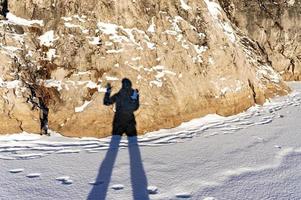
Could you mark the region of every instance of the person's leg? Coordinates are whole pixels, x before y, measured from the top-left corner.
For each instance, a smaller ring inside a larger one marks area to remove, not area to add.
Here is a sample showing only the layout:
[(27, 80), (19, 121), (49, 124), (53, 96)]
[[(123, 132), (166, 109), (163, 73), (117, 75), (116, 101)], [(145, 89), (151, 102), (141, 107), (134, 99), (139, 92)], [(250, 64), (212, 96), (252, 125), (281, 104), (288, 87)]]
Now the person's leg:
[(44, 123), (43, 118), (40, 118), (40, 135), (43, 135), (44, 133)]
[(49, 135), (48, 130), (48, 113), (44, 113), (44, 111), (41, 115), (43, 116), (40, 118), (41, 128), (41, 133), (39, 134), (44, 135), (42, 134), (46, 135)]

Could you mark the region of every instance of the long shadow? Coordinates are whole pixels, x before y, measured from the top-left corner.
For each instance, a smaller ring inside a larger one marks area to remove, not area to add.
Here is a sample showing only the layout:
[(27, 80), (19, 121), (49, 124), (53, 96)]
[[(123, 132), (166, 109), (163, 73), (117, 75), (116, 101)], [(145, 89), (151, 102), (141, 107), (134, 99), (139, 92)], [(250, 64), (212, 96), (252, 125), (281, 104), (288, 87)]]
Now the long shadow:
[(106, 198), (109, 185), (111, 178), (112, 172), (114, 165), (118, 153), (119, 143), (120, 145), (121, 136), (113, 135), (110, 142), (109, 148), (102, 163), (100, 167), (98, 176), (97, 177), (93, 187), (87, 199), (92, 200), (105, 200)]
[(128, 148), (130, 160), (130, 169), (132, 190), (133, 200), (149, 200), (149, 197), (147, 187), (147, 179), (143, 165), (137, 138), (136, 122), (134, 112), (139, 109), (139, 91), (132, 88), (132, 84), (130, 80), (125, 77), (122, 81), (122, 87), (119, 92), (111, 96), (111, 90), (112, 88), (110, 84), (107, 85), (107, 91), (105, 94), (103, 102), (105, 106), (110, 106), (116, 103), (116, 110), (113, 121), (112, 139), (110, 143), (110, 146), (102, 163), (95, 184), (90, 193), (88, 199), (93, 200), (105, 200), (107, 195), (109, 185), (120, 142), (121, 138), (124, 133), (128, 136)]
[[(128, 137), (128, 148), (130, 159), (130, 170), (131, 178), (132, 192), (133, 200), (149, 200), (149, 196), (147, 188), (148, 182), (147, 184), (147, 179), (142, 160), (137, 138), (136, 136), (131, 136), (133, 137)], [(121, 136), (113, 135), (110, 142), (110, 146), (100, 167), (98, 176), (92, 189), (88, 197), (89, 200), (105, 200), (107, 195), (114, 165), (118, 153), (119, 145), (121, 140)]]
[(147, 184), (147, 179), (146, 174), (144, 169), (140, 151), (136, 136), (132, 136), (134, 137), (128, 137), (128, 144), (129, 144), (128, 148), (130, 159), (130, 169), (131, 179), (132, 189), (133, 199), (136, 200), (149, 200), (149, 196), (147, 188), (148, 182)]

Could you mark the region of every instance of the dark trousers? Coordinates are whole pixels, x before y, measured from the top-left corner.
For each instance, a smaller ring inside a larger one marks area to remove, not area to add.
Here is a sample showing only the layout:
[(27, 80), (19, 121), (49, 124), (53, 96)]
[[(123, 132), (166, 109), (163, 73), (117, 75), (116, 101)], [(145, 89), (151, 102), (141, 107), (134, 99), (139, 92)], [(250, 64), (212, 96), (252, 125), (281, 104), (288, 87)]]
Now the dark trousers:
[(41, 108), (40, 115), (40, 125), (41, 133), (46, 134), (48, 133), (48, 111), (46, 110), (42, 110)]

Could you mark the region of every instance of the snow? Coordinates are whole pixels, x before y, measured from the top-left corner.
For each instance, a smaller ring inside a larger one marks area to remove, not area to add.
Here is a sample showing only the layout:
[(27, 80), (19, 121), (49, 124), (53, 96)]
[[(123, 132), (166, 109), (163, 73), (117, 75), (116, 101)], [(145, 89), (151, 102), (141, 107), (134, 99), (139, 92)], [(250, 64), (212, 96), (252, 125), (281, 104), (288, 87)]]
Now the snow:
[(236, 40), (236, 38), (235, 33), (230, 23), (228, 22), (224, 22), (223, 25), (224, 30), (225, 34), (227, 34), (228, 37), (233, 44)]
[(43, 20), (29, 20), (19, 17), (15, 16), (13, 13), (9, 12), (8, 14), (7, 12), (7, 18), (9, 23), (12, 23), (17, 25), (28, 26), (32, 26), (36, 24), (42, 26), (44, 26), (44, 24)]
[[(147, 35), (144, 31), (136, 28), (125, 28), (122, 26), (117, 25), (112, 23), (98, 22), (97, 26), (98, 26), (99, 31), (100, 31), (104, 34), (109, 35), (109, 38), (112, 42), (117, 43), (121, 43), (121, 46), (124, 47), (127, 45), (130, 46), (136, 46), (137, 51), (138, 49), (143, 50), (143, 49), (142, 45), (140, 40), (137, 43), (134, 33), (138, 34), (144, 37), (142, 41), (146, 44), (149, 49), (155, 49), (155, 44), (151, 42), (150, 38)], [(107, 53), (120, 53), (124, 51), (124, 48), (118, 48), (120, 49), (115, 49), (107, 50)], [(120, 32), (120, 35), (117, 33)]]
[(215, 23), (220, 27), (222, 28), (224, 32), (232, 43), (234, 43), (236, 40), (236, 34), (233, 28), (229, 22), (225, 22), (219, 19), (222, 14), (222, 9), (219, 4), (215, 2), (212, 0), (204, 0), (206, 4), (209, 11), (209, 12), (213, 18)]
[(63, 20), (68, 22), (71, 21), (72, 21), (72, 17), (62, 17)]
[(64, 23), (65, 27), (70, 28), (81, 28), (81, 26), (79, 25), (74, 24), (67, 22)]
[(83, 112), (87, 106), (92, 102), (90, 101), (85, 101), (83, 105), (79, 107), (76, 107), (75, 110), (76, 113), (81, 112)]
[(192, 8), (187, 4), (187, 0), (180, 0), (181, 6), (184, 10), (189, 10)]
[(147, 30), (147, 32), (154, 33), (156, 32), (156, 28), (154, 20), (154, 17), (152, 17), (152, 23)]
[(294, 6), (295, 2), (295, 0), (288, 0), (287, 2), (289, 6)]
[(22, 168), (18, 169), (12, 169), (8, 171), (11, 173), (20, 173), (24, 171), (24, 169), (20, 169)]
[(97, 45), (101, 44), (100, 39), (99, 37), (94, 37), (90, 38), (89, 44), (90, 43), (92, 45)]
[(97, 27), (98, 25), (98, 27), (104, 34), (111, 35), (116, 35), (117, 33), (118, 26), (114, 24), (101, 22), (98, 22)]
[(62, 81), (51, 79), (46, 80), (44, 81), (45, 87), (51, 88), (52, 87), (58, 88), (56, 89), (59, 91), (61, 91), (63, 89), (62, 86)]
[(56, 49), (52, 48), (48, 50), (47, 55), (47, 60), (52, 61), (52, 59), (56, 58), (57, 57), (56, 53)]
[(3, 81), (2, 77), (1, 79), (0, 77), (0, 88), (14, 89), (19, 87), (21, 83), (22, 82), (18, 80), (8, 81)]
[(281, 79), (281, 76), (276, 72), (275, 71), (271, 66), (267, 65), (262, 65), (258, 67), (260, 68), (258, 69), (257, 69), (256, 73), (256, 77), (259, 79), (266, 78), (264, 77), (269, 77), (269, 78), (272, 82), (279, 83)]
[(161, 87), (163, 86), (163, 81), (162, 79), (167, 75), (177, 76), (176, 75), (176, 73), (171, 71), (167, 69), (166, 68), (166, 67), (162, 65), (159, 65), (152, 67), (151, 70), (157, 72), (157, 74), (155, 76), (155, 80), (150, 81), (149, 85), (151, 86), (155, 85), (155, 86), (160, 88)]
[(7, 52), (8, 54), (13, 53), (19, 50), (20, 50), (22, 49), (14, 46), (7, 46), (0, 44), (1, 50), (3, 50)]
[(52, 30), (45, 32), (43, 35), (38, 38), (40, 40), (40, 44), (41, 46), (43, 45), (48, 47), (53, 46), (53, 42), (57, 39), (54, 38), (54, 31)]
[[(139, 136), (137, 145), (133, 138), (128, 141), (126, 137), (121, 138), (117, 136), (99, 139), (93, 138), (66, 138), (52, 131), (50, 137), (24, 133), (20, 135), (10, 135), (0, 136), (0, 175), (1, 179), (0, 199), (94, 199), (133, 199), (150, 199), (154, 200), (181, 199), (205, 200), (226, 199), (300, 199), (301, 177), (301, 136), (299, 132), (301, 125), (299, 121), (301, 114), (301, 83), (290, 83), (294, 91), (288, 96), (275, 98), (261, 106), (254, 106), (245, 112), (229, 117), (223, 117), (216, 115), (210, 115), (184, 123), (180, 126), (172, 129), (165, 129)], [(10, 171), (21, 171), (15, 174)], [(62, 150), (65, 154), (58, 154)]]
[(122, 48), (120, 49), (116, 49), (118, 50), (113, 49), (111, 50), (107, 50), (106, 53), (110, 54), (114, 54), (117, 53), (115, 54), (121, 53), (125, 50)]
[(120, 78), (110, 76), (106, 76), (105, 79), (108, 81), (118, 81), (119, 79)]

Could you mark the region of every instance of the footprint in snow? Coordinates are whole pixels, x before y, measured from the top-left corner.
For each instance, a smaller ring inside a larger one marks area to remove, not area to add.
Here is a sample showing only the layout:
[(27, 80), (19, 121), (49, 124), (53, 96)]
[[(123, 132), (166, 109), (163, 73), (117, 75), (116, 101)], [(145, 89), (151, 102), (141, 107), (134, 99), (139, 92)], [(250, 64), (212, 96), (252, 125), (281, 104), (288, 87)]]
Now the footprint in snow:
[(176, 194), (176, 197), (179, 198), (190, 198), (191, 196), (191, 194), (189, 193), (187, 193), (183, 192), (185, 193), (180, 193)]
[(69, 176), (60, 176), (62, 177), (57, 177), (56, 180), (59, 181), (63, 184), (69, 185), (73, 183), (73, 182), (70, 178)]
[(275, 148), (281, 149), (282, 147), (278, 145), (274, 145)]
[(8, 171), (11, 173), (20, 173), (24, 171), (25, 170), (21, 168), (19, 169), (12, 169)]
[(26, 177), (31, 178), (36, 178), (40, 177), (41, 174), (39, 173), (33, 173), (26, 175)]
[(103, 181), (93, 181), (88, 183), (91, 185), (100, 185), (104, 183)]
[(111, 187), (111, 188), (115, 190), (120, 190), (124, 189), (124, 185), (120, 184), (116, 184)]
[(69, 179), (68, 180), (64, 180), (62, 183), (62, 184), (69, 185), (73, 183), (73, 181)]
[(147, 189), (149, 194), (157, 194), (158, 192), (158, 188), (155, 186), (148, 186), (148, 188)]

